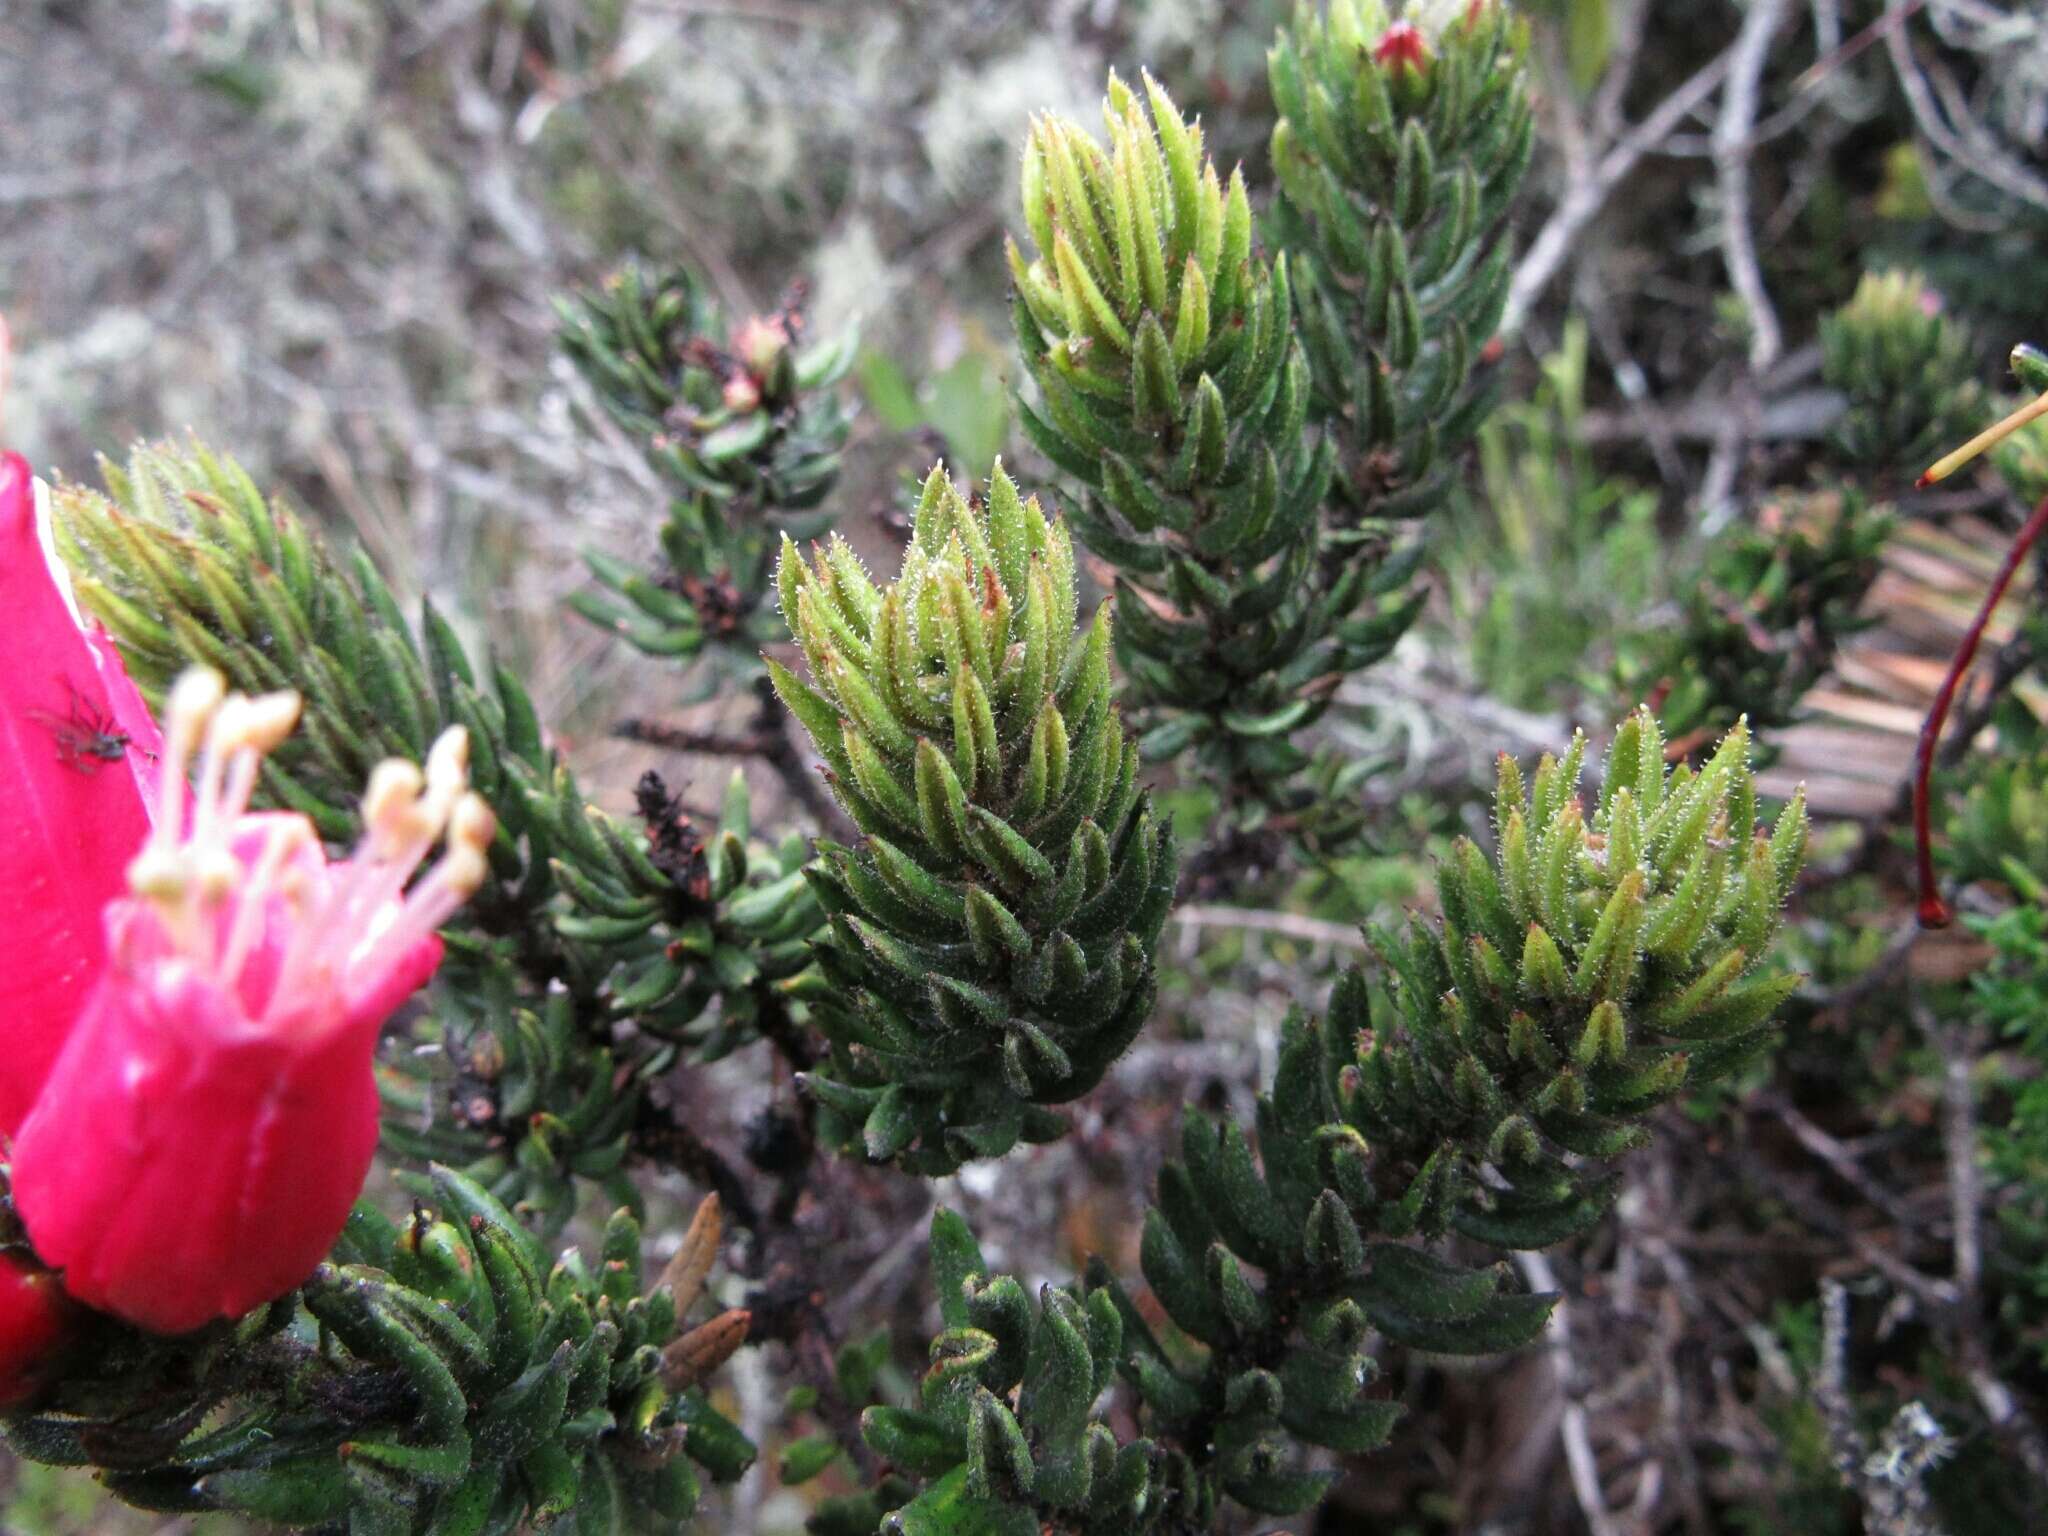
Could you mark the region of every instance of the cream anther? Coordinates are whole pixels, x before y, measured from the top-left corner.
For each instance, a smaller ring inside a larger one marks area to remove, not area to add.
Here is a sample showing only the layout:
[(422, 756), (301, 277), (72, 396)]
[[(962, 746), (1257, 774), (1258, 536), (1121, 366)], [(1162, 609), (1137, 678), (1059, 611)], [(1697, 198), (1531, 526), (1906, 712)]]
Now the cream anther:
[(387, 860), (402, 858), (414, 843), (431, 836), (434, 829), (425, 823), (420, 804), (426, 781), (418, 766), (404, 759), (387, 759), (374, 766), (361, 805), (365, 839), (373, 858)]
[(276, 750), (295, 728), (301, 713), (302, 700), (296, 691), (281, 691), (259, 696), (246, 701), (241, 745), (266, 755)]
[(450, 801), (467, 786), (470, 757), (468, 732), (464, 726), (456, 725), (444, 731), (431, 746), (426, 763), (425, 778), (431, 792), (438, 796), (445, 795)]
[(466, 847), (482, 853), (488, 850), (495, 836), (496, 826), (495, 814), (482, 797), (473, 791), (465, 791), (456, 802), (450, 821), (449, 842), (451, 847)]
[(187, 885), (184, 860), (173, 850), (151, 846), (144, 849), (130, 864), (127, 871), (128, 884), (133, 894), (154, 902), (174, 901), (182, 898)]
[(191, 865), (202, 901), (208, 905), (218, 905), (234, 892), (243, 875), (242, 864), (223, 843), (193, 850)]
[(181, 731), (189, 742), (197, 736), (225, 698), (226, 686), (221, 674), (208, 667), (193, 667), (184, 671), (173, 686), (164, 709), (166, 731)]

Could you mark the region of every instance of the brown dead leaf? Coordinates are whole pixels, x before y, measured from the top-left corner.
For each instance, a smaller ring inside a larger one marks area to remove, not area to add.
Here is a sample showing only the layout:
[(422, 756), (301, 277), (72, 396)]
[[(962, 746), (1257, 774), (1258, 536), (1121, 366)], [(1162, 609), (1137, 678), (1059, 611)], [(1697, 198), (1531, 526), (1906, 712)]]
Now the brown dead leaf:
[(705, 1281), (719, 1250), (722, 1236), (722, 1206), (716, 1193), (706, 1196), (697, 1209), (677, 1252), (663, 1271), (660, 1284), (669, 1288), (674, 1298), (678, 1320), (683, 1317), (702, 1293)]
[(680, 1391), (698, 1383), (724, 1363), (746, 1339), (751, 1323), (751, 1313), (743, 1309), (730, 1309), (669, 1343), (663, 1350), (661, 1374), (664, 1384), (672, 1391)]

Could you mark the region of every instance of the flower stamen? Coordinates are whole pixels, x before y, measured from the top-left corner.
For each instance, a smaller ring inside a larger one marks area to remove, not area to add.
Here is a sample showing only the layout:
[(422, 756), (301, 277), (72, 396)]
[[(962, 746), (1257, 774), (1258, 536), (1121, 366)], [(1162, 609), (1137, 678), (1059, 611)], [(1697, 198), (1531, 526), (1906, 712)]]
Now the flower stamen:
[(388, 925), (369, 934), (349, 958), (343, 986), (352, 996), (374, 984), (376, 978), (372, 967), (379, 953), (402, 953), (432, 933), (477, 890), (488, 873), (487, 853), (496, 831), (495, 815), (481, 796), (464, 789), (455, 800), (447, 822), (447, 850), (405, 896)]
[[(219, 674), (199, 667), (180, 677), (168, 699), (159, 814), (147, 843), (129, 867), (130, 889), (156, 911), (175, 947), (221, 985), (233, 988), (275, 921), (283, 924), (277, 974), (261, 1018), (273, 1021), (325, 987), (357, 1000), (369, 994), (482, 883), (496, 823), (487, 805), (468, 788), (468, 737), (463, 727), (452, 727), (434, 742), (424, 768), (396, 758), (375, 765), (361, 803), (363, 832), (351, 858), (310, 870), (298, 856), (318, 842), (312, 823), (297, 814), (268, 818), (258, 845), (237, 847), (264, 760), (294, 729), (301, 709), (298, 694), (229, 695)], [(408, 893), (405, 886), (446, 832), (447, 852)]]
[(217, 975), (230, 978), (238, 976), (263, 930), (272, 891), (278, 893), (289, 908), (297, 905), (301, 889), (299, 882), (287, 880), (284, 873), (289, 862), (301, 850), (317, 843), (310, 825), (302, 818), (279, 818), (266, 829), (264, 845), (251, 870), (246, 894), (237, 909), (227, 941), (218, 958)]

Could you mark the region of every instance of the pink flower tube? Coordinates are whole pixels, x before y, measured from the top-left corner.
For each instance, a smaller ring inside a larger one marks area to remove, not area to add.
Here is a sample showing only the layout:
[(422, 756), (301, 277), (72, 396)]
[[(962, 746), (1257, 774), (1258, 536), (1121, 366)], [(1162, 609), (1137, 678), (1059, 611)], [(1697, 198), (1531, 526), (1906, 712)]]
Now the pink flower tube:
[[(492, 813), (466, 786), (466, 738), (458, 727), (437, 741), (424, 770), (396, 760), (377, 767), (362, 802), (364, 838), (352, 858), (330, 864), (304, 816), (247, 810), (263, 755), (293, 729), (300, 703), (294, 694), (225, 698), (217, 674), (194, 670), (179, 680), (167, 704), (163, 772), (154, 830), (127, 870), (131, 895), (109, 903), (105, 916), (107, 961), (14, 1144), (14, 1203), (34, 1248), (75, 1299), (161, 1334), (242, 1315), (298, 1286), (327, 1254), (362, 1186), (377, 1142), (378, 1105), (371, 1061), (381, 1023), (434, 972), (442, 952), (435, 930), (483, 879)], [(405, 886), (446, 828), (448, 851), (408, 892)], [(189, 806), (185, 769), (197, 760)]]
[(0, 820), (0, 933), (5, 935), (6, 964), (0, 967), (0, 1138), (18, 1129), (104, 963), (103, 908), (125, 889), (122, 870), (147, 836), (160, 741), (156, 727), (108, 637), (80, 616), (49, 541), (46, 489), (33, 483), (26, 460), (13, 453), (0, 455), (0, 730), (0, 770), (11, 790)]

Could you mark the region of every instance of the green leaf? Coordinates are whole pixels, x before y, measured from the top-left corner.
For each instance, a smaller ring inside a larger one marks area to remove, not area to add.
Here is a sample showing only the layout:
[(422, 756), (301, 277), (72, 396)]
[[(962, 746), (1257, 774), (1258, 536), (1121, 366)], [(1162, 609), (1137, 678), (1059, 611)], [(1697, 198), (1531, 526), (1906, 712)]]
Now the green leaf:
[(817, 1476), (839, 1458), (838, 1442), (829, 1434), (820, 1433), (789, 1442), (781, 1450), (777, 1480), (784, 1486), (798, 1486)]
[(908, 1504), (888, 1515), (881, 1526), (885, 1536), (1039, 1536), (1039, 1525), (1031, 1508), (973, 1496), (967, 1489), (968, 1468), (963, 1464), (939, 1479)]
[(1568, 0), (1566, 15), (1566, 56), (1572, 83), (1582, 95), (1590, 93), (1605, 71), (1613, 46), (1609, 0)]
[(963, 1461), (965, 1454), (964, 1445), (933, 1415), (886, 1406), (873, 1406), (861, 1412), (861, 1427), (864, 1438), (880, 1457), (922, 1477), (937, 1477)]
[(697, 456), (708, 464), (716, 464), (753, 452), (766, 442), (773, 428), (771, 417), (764, 411), (752, 411), (707, 433), (697, 444)]

